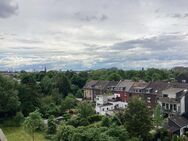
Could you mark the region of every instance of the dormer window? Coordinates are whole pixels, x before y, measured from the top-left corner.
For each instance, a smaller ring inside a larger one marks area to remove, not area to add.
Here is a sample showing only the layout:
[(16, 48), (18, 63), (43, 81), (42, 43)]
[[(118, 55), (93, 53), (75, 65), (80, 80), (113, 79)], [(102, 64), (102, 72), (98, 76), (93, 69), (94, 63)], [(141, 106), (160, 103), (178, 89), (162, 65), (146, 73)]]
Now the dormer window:
[(126, 87), (123, 87), (123, 91), (125, 91)]
[(163, 97), (168, 97), (168, 95), (167, 94), (163, 94)]

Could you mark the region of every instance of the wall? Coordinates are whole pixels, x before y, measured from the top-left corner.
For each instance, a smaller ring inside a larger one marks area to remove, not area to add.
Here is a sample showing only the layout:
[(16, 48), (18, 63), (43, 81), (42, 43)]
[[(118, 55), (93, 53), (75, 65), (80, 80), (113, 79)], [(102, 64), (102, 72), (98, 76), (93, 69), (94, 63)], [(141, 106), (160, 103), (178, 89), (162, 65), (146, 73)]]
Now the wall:
[(180, 101), (180, 114), (186, 113), (185, 112), (185, 96), (183, 96)]

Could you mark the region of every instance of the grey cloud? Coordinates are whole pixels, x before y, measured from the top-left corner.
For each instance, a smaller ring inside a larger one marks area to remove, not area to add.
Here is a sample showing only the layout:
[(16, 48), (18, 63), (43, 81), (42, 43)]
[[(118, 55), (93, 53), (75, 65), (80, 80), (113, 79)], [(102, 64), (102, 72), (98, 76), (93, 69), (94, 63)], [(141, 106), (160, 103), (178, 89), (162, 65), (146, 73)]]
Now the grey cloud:
[(112, 47), (111, 45), (111, 49), (118, 50), (125, 50), (132, 49), (138, 47), (151, 49), (158, 50), (167, 50), (167, 49), (175, 47), (181, 45), (181, 46), (185, 46), (185, 44), (182, 44), (183, 40), (188, 37), (187, 36), (186, 34), (182, 35), (167, 35), (155, 36), (155, 37), (139, 39), (133, 40), (128, 41), (115, 44)]
[(0, 0), (0, 18), (7, 18), (15, 14), (16, 14), (17, 8), (18, 10), (18, 6), (16, 3), (16, 5), (12, 3), (14, 1), (10, 0)]
[(167, 17), (178, 18), (184, 18), (188, 17), (188, 13), (175, 13), (173, 14), (167, 14)]
[(19, 41), (23, 43), (34, 44), (44, 43), (43, 42), (43, 41), (32, 39), (20, 39), (16, 40)]
[(108, 16), (104, 14), (100, 15), (96, 13), (95, 12), (90, 14), (90, 11), (89, 13), (85, 12), (78, 12), (74, 13), (74, 16), (80, 20), (83, 21), (87, 22), (98, 21), (104, 21), (108, 19)]
[(172, 16), (172, 17), (177, 18), (183, 17), (182, 16), (182, 15), (178, 13), (177, 13), (173, 15)]
[(186, 13), (185, 12), (184, 17), (188, 17), (188, 13)]
[[(138, 67), (160, 67), (169, 68), (176, 65), (182, 65), (180, 64), (188, 65), (187, 48), (187, 43), (188, 43), (186, 35), (161, 35), (161, 36), (144, 39), (141, 39), (124, 42), (116, 44), (110, 47), (105, 53), (99, 54), (100, 56), (104, 58), (104, 61), (100, 62), (98, 62), (98, 66), (106, 66), (110, 67), (112, 66), (126, 68), (134, 68), (134, 69)], [(115, 50), (118, 52), (114, 53), (110, 53), (110, 50)], [(139, 51), (133, 49), (136, 48), (141, 47)], [(132, 50), (132, 54), (127, 53), (131, 50)], [(160, 64), (160, 66), (156, 65)]]

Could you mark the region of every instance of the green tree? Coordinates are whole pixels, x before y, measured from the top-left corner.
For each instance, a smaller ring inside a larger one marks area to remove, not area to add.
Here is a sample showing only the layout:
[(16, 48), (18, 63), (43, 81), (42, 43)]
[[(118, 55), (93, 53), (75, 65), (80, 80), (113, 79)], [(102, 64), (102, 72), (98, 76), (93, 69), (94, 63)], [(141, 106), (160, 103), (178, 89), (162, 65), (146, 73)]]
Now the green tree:
[(83, 94), (84, 95), (82, 90), (80, 89), (79, 89), (76, 94), (75, 96), (78, 98), (83, 98)]
[(19, 89), (19, 96), (21, 103), (21, 110), (24, 115), (25, 116), (26, 116), (31, 112), (35, 111), (36, 109), (41, 107), (40, 94), (39, 96), (38, 87), (36, 85), (26, 84), (21, 84), (20, 88)]
[(14, 119), (16, 126), (21, 126), (21, 124), (22, 124), (24, 120), (24, 116), (21, 112), (17, 112), (15, 117), (14, 118)]
[(35, 85), (36, 84), (36, 80), (35, 79), (34, 74), (24, 73), (25, 74), (21, 75), (21, 82), (22, 84)]
[(61, 111), (64, 112), (67, 110), (69, 110), (77, 106), (77, 101), (74, 97), (70, 96), (68, 96), (62, 101), (61, 106)]
[(36, 130), (40, 128), (42, 124), (42, 118), (40, 113), (36, 110), (36, 111), (33, 112), (29, 114), (29, 116), (25, 119), (24, 124), (24, 128), (27, 132), (31, 134), (32, 138), (33, 141), (35, 140), (35, 134)]
[(79, 114), (81, 118), (87, 118), (89, 116), (93, 115), (95, 112), (91, 104), (86, 101), (82, 101), (82, 102), (78, 104), (78, 108)]
[(57, 125), (56, 127), (56, 125), (54, 116), (53, 115), (49, 117), (48, 122), (48, 128), (47, 133), (50, 134), (55, 134), (56, 132)]
[(162, 114), (160, 105), (157, 105), (154, 111), (154, 118), (153, 116), (154, 126), (155, 124), (156, 128), (160, 128), (158, 127), (161, 126), (163, 122), (163, 115)]
[(59, 129), (57, 133), (57, 140), (60, 141), (71, 141), (71, 139), (72, 137), (75, 132), (75, 128), (73, 126), (62, 124), (59, 128)]
[(69, 81), (67, 77), (62, 74), (59, 74), (56, 78), (55, 83), (56, 81), (56, 88), (58, 88), (60, 94), (62, 94), (65, 98), (67, 96), (71, 89), (71, 86)]
[(143, 101), (136, 97), (132, 98), (127, 107), (125, 113), (125, 124), (128, 131), (132, 137), (140, 137), (144, 139), (144, 140), (148, 140), (149, 131), (151, 130), (152, 126), (152, 119), (150, 115), (149, 110), (146, 105)]
[(120, 75), (116, 73), (112, 73), (108, 78), (108, 80), (113, 81), (117, 81), (121, 80), (121, 76)]
[(47, 76), (45, 76), (41, 81), (40, 86), (41, 84), (42, 91), (43, 93), (48, 95), (52, 93), (53, 85), (52, 80)]
[(111, 119), (108, 117), (103, 117), (101, 123), (102, 127), (103, 126), (109, 127), (111, 124)]
[(80, 88), (81, 88), (85, 85), (86, 81), (87, 80), (83, 80), (85, 79), (83, 78), (78, 75), (73, 75), (73, 77), (71, 79), (71, 83), (79, 87)]
[(105, 133), (105, 134), (114, 138), (118, 138), (118, 141), (128, 141), (129, 137), (129, 135), (126, 129), (122, 126), (113, 126), (109, 128), (108, 129)]
[(5, 77), (1, 75), (0, 76), (0, 117), (3, 116), (1, 117), (10, 116), (14, 116), (19, 109), (20, 103), (18, 95), (17, 86), (16, 82), (7, 77)]
[(52, 96), (46, 96), (42, 98), (41, 98), (40, 102), (41, 100), (41, 106), (40, 111), (43, 115), (46, 119), (47, 118), (51, 115), (53, 115), (58, 116), (60, 113), (60, 106), (56, 104), (56, 102)]

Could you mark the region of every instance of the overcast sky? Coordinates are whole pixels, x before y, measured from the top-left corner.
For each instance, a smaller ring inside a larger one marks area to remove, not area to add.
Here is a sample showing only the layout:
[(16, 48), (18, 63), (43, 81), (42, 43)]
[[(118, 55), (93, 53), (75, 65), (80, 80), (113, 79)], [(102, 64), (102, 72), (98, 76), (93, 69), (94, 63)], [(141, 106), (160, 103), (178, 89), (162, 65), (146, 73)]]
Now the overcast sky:
[(49, 69), (65, 70), (69, 69), (76, 70), (80, 70), (104, 68), (117, 67), (123, 69), (140, 69), (143, 67), (170, 68), (176, 66), (188, 66), (188, 0), (0, 0), (0, 70), (7, 70), (11, 69), (16, 70), (34, 70), (32, 69), (40, 70), (45, 66)]

